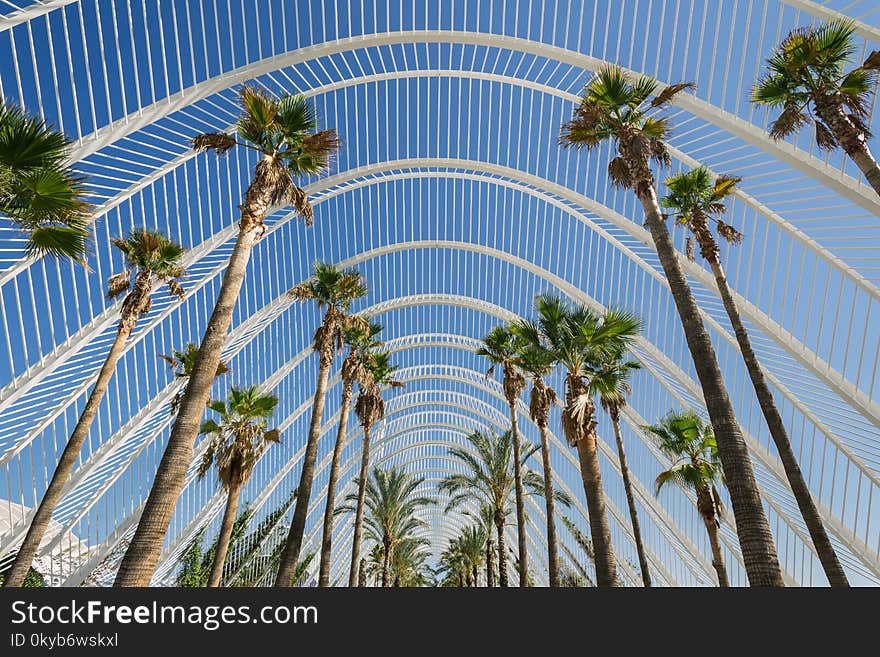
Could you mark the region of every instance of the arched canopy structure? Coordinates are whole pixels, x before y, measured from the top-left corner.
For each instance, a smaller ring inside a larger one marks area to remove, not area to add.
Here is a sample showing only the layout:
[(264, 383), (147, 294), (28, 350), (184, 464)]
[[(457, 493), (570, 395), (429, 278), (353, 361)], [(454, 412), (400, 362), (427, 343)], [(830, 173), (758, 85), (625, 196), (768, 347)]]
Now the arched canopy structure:
[[(314, 308), (292, 305), (284, 291), (308, 277), (316, 259), (358, 267), (371, 290), (358, 308), (380, 320), (406, 386), (391, 393), (375, 445), (374, 463), (400, 465), (425, 478), (428, 490), (457, 467), (446, 452), (469, 431), (507, 428), (506, 401), (474, 351), (476, 341), (498, 322), (529, 314), (533, 296), (547, 289), (597, 308), (624, 307), (646, 320), (634, 355), (642, 364), (622, 423), (650, 567), (660, 585), (711, 585), (714, 580), (705, 533), (689, 493), (675, 488), (654, 496), (653, 479), (669, 462), (639, 428), (672, 408), (702, 408), (701, 394), (669, 291), (635, 197), (608, 184), (606, 146), (588, 155), (562, 151), (556, 137), (591, 73), (608, 61), (668, 84), (691, 79), (698, 86), (673, 104), (670, 174), (698, 165), (745, 178), (730, 206), (730, 217), (746, 239), (721, 253), (734, 291), (831, 539), (852, 583), (880, 584), (880, 199), (841, 154), (818, 152), (808, 134), (776, 143), (767, 136), (768, 115), (749, 103), (749, 91), (769, 50), (793, 27), (847, 15), (857, 19), (858, 57), (880, 47), (880, 16), (867, 1), (559, 0), (400, 3), (257, 0), (253, 2), (74, 0), (0, 2), (0, 96), (46, 118), (74, 138), (73, 165), (88, 178), (95, 205), (89, 271), (66, 262), (26, 257), (22, 235), (0, 218), (0, 494), (11, 517), (0, 519), (0, 556), (13, 549), (27, 528), (27, 510), (38, 503), (115, 332), (118, 308), (103, 296), (103, 283), (119, 260), (108, 240), (136, 225), (159, 229), (189, 247), (183, 301), (158, 297), (131, 337), (81, 458), (53, 519), (59, 525), (40, 550), (45, 558), (64, 550), (64, 570), (54, 576), (68, 584), (107, 583), (135, 527), (170, 429), (170, 402), (180, 385), (155, 356), (201, 338), (235, 237), (238, 206), (256, 160), (244, 149), (223, 158), (191, 152), (188, 141), (200, 132), (228, 130), (236, 121), (236, 88), (249, 81), (274, 93), (303, 93), (345, 143), (327, 176), (306, 181), (317, 213), (314, 227), (305, 227), (285, 208), (277, 208), (256, 248), (224, 351), (233, 371), (218, 387), (256, 383), (278, 395), (282, 444), (265, 452), (243, 494), (258, 522), (287, 503), (298, 482), (317, 368), (309, 346), (319, 318)], [(684, 258), (684, 233), (675, 227), (673, 236), (716, 350), (750, 450), (787, 583), (822, 586), (826, 581), (770, 439), (708, 267)], [(170, 528), (155, 583), (171, 582), (178, 557), (200, 530), (215, 531), (223, 501), (212, 478), (196, 479), (194, 462)], [(637, 561), (609, 421), (600, 417), (600, 447), (612, 532), (624, 584), (639, 584)], [(331, 381), (306, 536), (307, 551), (317, 550), (340, 391), (338, 377)], [(554, 416), (553, 466), (575, 505), (562, 513), (584, 534), (589, 529), (577, 463)], [(534, 498), (527, 505), (529, 545), (537, 583), (546, 583), (544, 506)], [(461, 512), (442, 512), (425, 515), (435, 555), (469, 518)], [(591, 578), (592, 565), (566, 523), (559, 528), (562, 562)], [(747, 582), (731, 518), (724, 519), (721, 538), (733, 584)], [(345, 580), (352, 519), (341, 515), (334, 534), (334, 579)], [(360, 434), (351, 427), (343, 456), (341, 494), (351, 492), (360, 451)], [(282, 537), (288, 512), (258, 545), (240, 545), (251, 563), (264, 562)], [(523, 405), (519, 422), (528, 441), (539, 439)]]

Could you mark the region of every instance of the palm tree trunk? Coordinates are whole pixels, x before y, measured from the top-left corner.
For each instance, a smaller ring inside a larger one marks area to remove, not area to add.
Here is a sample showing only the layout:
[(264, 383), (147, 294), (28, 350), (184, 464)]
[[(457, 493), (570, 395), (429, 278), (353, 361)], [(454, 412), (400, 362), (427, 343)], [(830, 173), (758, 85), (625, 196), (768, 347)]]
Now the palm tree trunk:
[(716, 571), (719, 583), (719, 587), (729, 587), (729, 584), (723, 555), (720, 542), (718, 527), (714, 519), (709, 519), (703, 518), (708, 533), (713, 559), (712, 564)]
[(275, 587), (289, 587), (299, 559), (308, 512), (320, 434), (320, 425), (323, 413), (332, 358), (325, 358), (322, 353), (313, 403), (309, 434), (305, 452), (294, 512), (288, 536), (281, 559), (275, 583)]
[(392, 554), (392, 546), (387, 541), (384, 545), (383, 565), (382, 574), (382, 587), (388, 587), (390, 566)]
[(227, 502), (222, 521), (214, 560), (207, 587), (220, 587), (224, 566), (232, 533), (235, 520), (237, 515), (241, 485), (237, 473), (233, 472), (227, 495)]
[(493, 543), (490, 537), (490, 533), (487, 533), (486, 550), (486, 584), (487, 588), (491, 588), (495, 586), (494, 579), (493, 563), (494, 559)]
[(270, 204), (271, 190), (263, 185), (259, 164), (242, 206), (241, 228), (224, 275), (219, 294), (192, 369), (174, 425), (134, 536), (122, 560), (114, 583), (116, 587), (148, 586), (157, 564), (172, 515), (183, 487), (193, 454), (193, 447), (208, 400), (228, 331), (252, 250), (262, 230), (262, 219)]
[(359, 563), (358, 574), (358, 578), (357, 587), (366, 587), (367, 581), (366, 564), (366, 560), (363, 558), (361, 558)]
[(620, 465), (631, 521), (644, 587), (651, 587), (651, 579), (641, 533), (639, 520), (633, 494), (629, 470), (627, 464), (625, 452), (620, 427), (619, 416), (616, 412), (612, 414), (612, 419), (617, 445)]
[(341, 453), (345, 439), (350, 409), (350, 404), (353, 393), (354, 385), (352, 381), (346, 381), (343, 386), (340, 415), (336, 440), (332, 457), (325, 507), (319, 575), (319, 587), (329, 587), (330, 563), (332, 548), (332, 535), (334, 523), (334, 513), (336, 490), (339, 472)]
[(499, 587), (508, 587), (508, 577), (506, 561), (506, 550), (504, 538), (504, 520), (502, 519), (499, 521), (496, 517), (496, 526), (498, 546)]
[(595, 432), (591, 433), (577, 442), (577, 447), (583, 484), (587, 503), (596, 572), (597, 586), (617, 586), (616, 563), (609, 524), (607, 519)]
[(700, 316), (698, 307), (679, 263), (675, 249), (660, 210), (653, 184), (643, 186), (638, 196), (643, 206), (659, 259), (663, 268), (682, 323), (686, 339), (702, 389), (704, 398), (717, 441), (720, 458), (728, 485), (745, 567), (751, 586), (785, 586), (772, 534), (764, 512), (748, 451), (730, 401), (711, 340)]
[(521, 466), (521, 447), (518, 426), (516, 407), (516, 400), (508, 400), (511, 417), (511, 428), (513, 440), (515, 489), (519, 558), (518, 562), (520, 587), (528, 587), (528, 561), (526, 539), (524, 500)]
[(809, 532), (820, 561), (831, 586), (848, 587), (849, 582), (828, 536), (820, 515), (798, 463), (781, 417), (764, 376), (763, 370), (752, 347), (747, 331), (743, 323), (721, 264), (717, 259), (709, 258), (718, 289), (732, 326), (764, 417), (779, 454), (787, 479)]
[(842, 108), (832, 102), (823, 102), (819, 99), (815, 104), (816, 113), (828, 127), (841, 147), (857, 166), (875, 192), (880, 196), (880, 167), (867, 146), (867, 142), (847, 117)]
[(478, 585), (478, 569), (476, 565), (475, 564), (472, 568), (472, 575), (473, 587), (477, 587)]
[(541, 440), (541, 450), (545, 489), (545, 497), (547, 528), (547, 540), (549, 583), (550, 587), (559, 587), (558, 550), (555, 517), (555, 501), (553, 495), (553, 479), (546, 422), (539, 422), (539, 428)]
[(351, 570), (350, 568), (349, 587), (355, 586), (356, 567), (360, 554), (363, 525), (365, 501), (365, 493), (367, 482), (367, 475), (369, 462), (371, 424), (366, 424), (363, 428), (363, 440), (362, 455), (358, 485), (358, 493), (352, 543)]
[(119, 360), (124, 350), (126, 341), (134, 327), (134, 321), (120, 321), (117, 333), (78, 421), (65, 448), (42, 500), (35, 513), (27, 533), (4, 582), (4, 587), (18, 587), (22, 585), (36, 555), (40, 544), (50, 523), (54, 511), (61, 499), (64, 488), (73, 470), (89, 431)]

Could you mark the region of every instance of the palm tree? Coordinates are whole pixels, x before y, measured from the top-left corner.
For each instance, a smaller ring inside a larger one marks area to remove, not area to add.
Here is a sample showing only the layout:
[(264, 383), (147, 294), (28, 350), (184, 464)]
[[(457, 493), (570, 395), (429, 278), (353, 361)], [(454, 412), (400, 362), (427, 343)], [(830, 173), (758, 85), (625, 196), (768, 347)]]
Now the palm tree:
[[(544, 378), (552, 372), (556, 364), (552, 353), (540, 344), (523, 341), (515, 360), (516, 367), (531, 378), (532, 386), (529, 405), (530, 417), (538, 427), (541, 441), (541, 451), (544, 479), (547, 483), (545, 494), (549, 583), (551, 587), (559, 586), (559, 563), (553, 492), (552, 471), (548, 436), (549, 416), (550, 410), (557, 402), (556, 392), (546, 384)], [(515, 324), (510, 330), (517, 332)]]
[(485, 556), (484, 561), (486, 568), (486, 573), (485, 578), (487, 587), (491, 588), (495, 586), (495, 578), (496, 570), (494, 552), (494, 546), (492, 533), (495, 528), (494, 515), (494, 511), (492, 506), (484, 502), (480, 505), (479, 510), (476, 514), (466, 510), (464, 514), (474, 517), (479, 526), (482, 527), (485, 534)]
[[(423, 507), (437, 503), (433, 498), (417, 494), (417, 489), (424, 483), (425, 479), (411, 476), (400, 468), (394, 467), (387, 470), (373, 468), (365, 489), (365, 511), (364, 523), (367, 537), (383, 547), (382, 586), (387, 588), (391, 571), (391, 559), (395, 547), (418, 530), (428, 525), (416, 514)], [(339, 508), (338, 512), (351, 512), (356, 510), (355, 504), (359, 501), (357, 494), (351, 494), (346, 497), (347, 504)]]
[(476, 350), (476, 354), (489, 359), (490, 365), (486, 377), (493, 375), (495, 366), (502, 366), (502, 382), (504, 394), (508, 404), (511, 418), (511, 432), (513, 439), (513, 450), (518, 546), (521, 557), (519, 561), (519, 579), (521, 588), (528, 586), (528, 560), (527, 556), (524, 499), (524, 494), (521, 467), (521, 450), (518, 426), (518, 416), (516, 406), (520, 395), (525, 388), (525, 379), (516, 366), (516, 361), (522, 344), (518, 336), (504, 326), (495, 326), (482, 340), (482, 346)]
[(649, 110), (663, 108), (679, 93), (694, 86), (686, 83), (667, 86), (657, 94), (657, 82), (644, 76), (630, 82), (618, 66), (603, 67), (586, 88), (573, 119), (563, 127), (560, 140), (564, 146), (594, 148), (607, 139), (615, 143), (618, 155), (608, 164), (609, 177), (614, 185), (633, 189), (642, 205), (658, 256), (675, 302), (718, 443), (720, 457), (726, 472), (744, 562), (750, 583), (756, 586), (784, 586), (775, 546), (763, 507), (746, 445), (726, 389), (714, 349), (683, 271), (659, 206), (650, 162), (666, 166), (670, 159), (664, 140), (671, 130), (668, 119), (648, 116)]
[(212, 419), (205, 420), (199, 432), (211, 437), (198, 469), (198, 477), (204, 477), (214, 464), (217, 468), (218, 481), (227, 492), (226, 506), (221, 524), (217, 548), (208, 584), (209, 587), (220, 587), (221, 580), (233, 524), (237, 513), (241, 488), (250, 478), (253, 467), (269, 442), (280, 442), (278, 429), (267, 430), (268, 419), (273, 415), (279, 399), (271, 394), (261, 392), (258, 386), (239, 388), (232, 386), (228, 401), (215, 401), (209, 408), (219, 416), (219, 422)]
[(718, 450), (711, 426), (707, 424), (694, 412), (671, 412), (655, 425), (647, 425), (642, 428), (658, 439), (660, 449), (673, 460), (673, 466), (659, 474), (656, 480), (656, 489), (658, 494), (665, 484), (673, 482), (695, 491), (697, 507), (708, 533), (714, 565), (721, 588), (729, 586), (718, 530), (722, 513), (722, 504), (716, 485), (719, 480), (724, 481)]
[(33, 560), (82, 448), (118, 362), (125, 349), (125, 344), (140, 316), (149, 312), (154, 283), (165, 283), (171, 296), (183, 297), (184, 291), (177, 279), (184, 275), (184, 268), (179, 264), (184, 252), (183, 248), (157, 232), (145, 229), (134, 229), (127, 238), (114, 238), (111, 243), (124, 254), (126, 269), (107, 280), (107, 296), (112, 299), (125, 295), (119, 309), (120, 317), (116, 335), (77, 423), (63, 452), (44, 496), (36, 512), (4, 586), (20, 586)]
[(88, 217), (92, 206), (84, 200), (86, 192), (82, 178), (74, 173), (67, 163), (69, 158), (71, 140), (39, 118), (29, 116), (20, 108), (6, 104), (0, 98), (0, 212), (27, 234), (27, 253), (33, 257), (51, 255), (70, 258), (85, 265)]
[(599, 462), (592, 380), (601, 365), (612, 354), (625, 350), (638, 333), (640, 321), (623, 311), (609, 310), (601, 317), (584, 306), (572, 306), (555, 295), (545, 294), (535, 298), (536, 321), (520, 321), (515, 324), (515, 331), (530, 343), (548, 351), (566, 369), (564, 409), (562, 415), (563, 428), (569, 444), (577, 448), (590, 521), (590, 527), (595, 549), (595, 561), (598, 586), (615, 586), (617, 582), (615, 558), (607, 516)]
[(665, 182), (670, 193), (661, 199), (661, 205), (674, 211), (677, 220), (688, 227), (700, 248), (701, 255), (710, 265), (722, 300), (735, 335), (763, 415), (778, 451), (788, 480), (829, 582), (833, 586), (848, 586), (848, 580), (827, 534), (820, 515), (801, 471), (780, 414), (739, 312), (720, 260), (719, 247), (710, 227), (710, 221), (715, 223), (718, 234), (728, 243), (739, 244), (743, 237), (736, 229), (718, 217), (726, 212), (725, 199), (733, 193), (738, 182), (737, 178), (722, 176), (714, 179), (706, 168), (701, 167), (670, 178)]
[(363, 529), (365, 500), (370, 451), (370, 436), (372, 427), (385, 417), (385, 403), (382, 395), (384, 390), (390, 387), (401, 387), (403, 384), (394, 378), (394, 373), (399, 367), (391, 364), (389, 354), (384, 352), (373, 352), (367, 362), (367, 369), (365, 381), (360, 387), (355, 409), (363, 431), (362, 455), (358, 480), (358, 489), (353, 534), (351, 563), (349, 577), (349, 587), (356, 586), (357, 567), (360, 551)]
[[(492, 509), (495, 528), (497, 533), (498, 551), (499, 585), (503, 587), (509, 586), (506, 564), (506, 550), (503, 532), (511, 497), (515, 487), (514, 477), (511, 472), (513, 445), (512, 431), (507, 431), (499, 435), (493, 432), (489, 435), (479, 432), (474, 432), (465, 436), (470, 448), (449, 448), (449, 455), (463, 466), (465, 472), (448, 476), (440, 483), (439, 490), (449, 493), (451, 497), (446, 507), (447, 512), (471, 500), (476, 500)], [(534, 453), (535, 448), (525, 450), (521, 458), (521, 465)]]
[(840, 147), (856, 164), (876, 193), (880, 194), (880, 169), (867, 144), (871, 136), (869, 124), (872, 95), (877, 82), (877, 72), (880, 67), (880, 52), (874, 50), (862, 64), (847, 73), (843, 70), (857, 50), (853, 37), (856, 28), (854, 20), (834, 20), (820, 26), (808, 26), (791, 31), (766, 61), (768, 72), (753, 88), (752, 102), (783, 110), (770, 127), (769, 134), (774, 139), (781, 139), (798, 132), (804, 125), (813, 124), (816, 144), (821, 150), (830, 151)]
[(205, 408), (253, 247), (265, 231), (264, 220), (272, 209), (282, 204), (292, 204), (308, 224), (313, 220), (313, 211), (304, 192), (294, 181), (298, 177), (323, 172), (340, 144), (334, 129), (316, 132), (317, 116), (304, 97), (290, 95), (277, 99), (254, 87), (244, 86), (239, 93), (241, 112), (237, 125), (239, 140), (233, 135), (214, 133), (199, 135), (191, 142), (195, 151), (213, 150), (222, 155), (237, 145), (256, 151), (260, 157), (240, 208), (239, 233), (223, 278), (219, 294), (192, 369), (184, 397), (133, 539), (120, 565), (114, 586), (147, 586), (152, 577), (177, 500), (182, 490)]
[(430, 552), (424, 549), (431, 544), (426, 538), (409, 536), (401, 540), (392, 552), (391, 565), (392, 580), (395, 587), (408, 587), (423, 586), (427, 580), (425, 573)]
[(313, 350), (319, 355), (318, 372), (309, 431), (293, 517), (276, 580), (275, 586), (289, 586), (292, 574), (298, 560), (304, 533), (314, 476), (320, 430), (330, 370), (335, 357), (343, 347), (345, 328), (358, 327), (367, 331), (367, 320), (348, 313), (351, 303), (367, 294), (367, 288), (361, 275), (354, 269), (341, 270), (332, 265), (319, 262), (315, 264), (315, 275), (309, 280), (292, 288), (289, 293), (291, 297), (301, 301), (315, 300), (319, 309), (326, 308), (322, 322), (314, 333)]
[(341, 376), (343, 383), (340, 413), (336, 440), (333, 451), (325, 505), (319, 575), (319, 587), (326, 587), (330, 586), (330, 560), (332, 549), (332, 536), (334, 521), (335, 498), (342, 450), (345, 440), (350, 409), (356, 383), (362, 385), (366, 382), (368, 377), (367, 362), (370, 355), (370, 350), (381, 345), (374, 337), (383, 329), (381, 325), (370, 323), (366, 329), (358, 324), (343, 328), (343, 342), (349, 346), (349, 353), (343, 362), (341, 370)]
[(632, 372), (640, 368), (640, 364), (635, 361), (626, 361), (622, 353), (608, 360), (591, 379), (591, 387), (598, 395), (602, 406), (612, 420), (616, 441), (621, 472), (630, 515), (634, 539), (638, 555), (643, 584), (646, 588), (651, 586), (651, 578), (642, 538), (639, 520), (634, 498), (629, 470), (620, 427), (620, 413), (627, 403), (626, 399), (630, 392), (629, 377)]
[[(192, 368), (198, 352), (198, 346), (192, 342), (188, 342), (182, 351), (172, 350), (172, 355), (160, 354), (159, 358), (165, 361), (173, 371), (174, 377), (181, 379), (188, 379), (192, 372)], [(183, 389), (179, 389), (176, 393), (171, 402), (171, 413), (176, 414), (179, 408), (183, 395)], [(218, 364), (215, 379), (229, 372), (229, 367), (222, 359)], [(210, 405), (210, 398), (206, 404)]]

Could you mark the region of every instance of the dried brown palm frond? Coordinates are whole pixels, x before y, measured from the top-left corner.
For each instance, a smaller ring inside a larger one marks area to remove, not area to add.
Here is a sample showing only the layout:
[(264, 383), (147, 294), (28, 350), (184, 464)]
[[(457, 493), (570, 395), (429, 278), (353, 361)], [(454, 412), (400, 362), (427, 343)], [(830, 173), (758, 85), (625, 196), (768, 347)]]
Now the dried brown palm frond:
[(181, 300), (185, 294), (184, 288), (176, 278), (171, 278), (173, 279), (169, 279), (167, 284), (170, 294), (176, 296)]
[(693, 262), (695, 259), (695, 247), (694, 242), (691, 236), (687, 236), (685, 246), (685, 254), (689, 261)]
[(823, 122), (817, 120), (814, 121), (815, 133), (815, 141), (818, 148), (825, 151), (830, 151), (834, 149), (838, 146), (838, 142), (831, 131)]
[(623, 157), (618, 156), (611, 160), (608, 166), (608, 172), (609, 178), (615, 187), (626, 188), (630, 188), (633, 183), (633, 178), (629, 167)]
[(131, 271), (125, 271), (110, 277), (107, 282), (107, 298), (114, 299), (128, 291), (130, 287)]
[(773, 140), (777, 140), (785, 137), (795, 132), (805, 125), (809, 122), (809, 117), (799, 108), (795, 106), (787, 106), (770, 126), (769, 134)]
[(660, 107), (668, 103), (678, 94), (683, 91), (696, 88), (695, 84), (691, 82), (686, 82), (667, 86), (658, 94), (653, 98), (649, 105), (652, 108)]
[(328, 158), (334, 154), (341, 146), (341, 141), (335, 129), (327, 129), (308, 136), (303, 139), (301, 147), (304, 152), (319, 158)]
[(222, 133), (205, 133), (197, 136), (191, 140), (192, 147), (195, 152), (200, 152), (212, 150), (222, 155), (226, 153), (237, 144), (236, 139), (228, 134)]
[(744, 238), (741, 232), (740, 232), (731, 225), (723, 221), (719, 220), (717, 221), (718, 229), (718, 233), (728, 242), (734, 244), (740, 244)]
[(880, 70), (880, 51), (875, 51), (871, 52), (869, 56), (865, 60), (861, 68), (868, 70)]
[(300, 302), (313, 299), (314, 295), (313, 290), (309, 282), (307, 282), (298, 284), (289, 290), (288, 289), (287, 295)]

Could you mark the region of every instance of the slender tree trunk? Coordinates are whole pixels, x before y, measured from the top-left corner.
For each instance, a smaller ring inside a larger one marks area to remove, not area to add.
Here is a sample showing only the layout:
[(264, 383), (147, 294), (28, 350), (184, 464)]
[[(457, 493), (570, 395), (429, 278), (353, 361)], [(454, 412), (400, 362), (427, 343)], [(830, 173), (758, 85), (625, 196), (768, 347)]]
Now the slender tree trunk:
[(729, 587), (729, 585), (724, 558), (719, 537), (719, 532), (718, 527), (714, 519), (708, 519), (704, 517), (703, 520), (706, 527), (710, 543), (712, 555), (712, 564), (716, 571), (719, 583), (719, 587)]
[(223, 570), (238, 509), (241, 484), (238, 477), (234, 472), (232, 482), (228, 488), (226, 508), (223, 516), (214, 560), (207, 587), (220, 587), (222, 578)]
[(823, 102), (818, 98), (815, 103), (816, 112), (831, 131), (835, 138), (847, 154), (857, 166), (875, 192), (880, 196), (880, 167), (868, 147), (863, 135), (852, 123), (841, 108), (831, 102)]
[(388, 541), (384, 545), (383, 565), (382, 576), (382, 587), (388, 587), (389, 575), (392, 553), (392, 547)]
[(472, 575), (473, 587), (477, 587), (478, 585), (478, 569), (476, 565), (475, 564), (472, 568)]
[(560, 586), (559, 579), (558, 550), (555, 517), (555, 501), (553, 495), (553, 479), (548, 438), (547, 433), (547, 425), (545, 421), (538, 422), (541, 440), (541, 450), (545, 489), (545, 498), (547, 525), (547, 539), (549, 582), (551, 588)]
[(488, 589), (494, 587), (494, 579), (493, 564), (494, 558), (493, 543), (490, 537), (491, 530), (487, 532), (486, 553), (486, 585)]
[(149, 585), (160, 555), (167, 530), (193, 456), (193, 447), (210, 394), (236, 302), (245, 276), (248, 262), (254, 245), (262, 231), (262, 220), (270, 204), (271, 189), (265, 184), (264, 159), (256, 168), (254, 178), (245, 196), (239, 233), (223, 278), (220, 291), (193, 366), (179, 410), (136, 531), (119, 567), (114, 585), (120, 587)]
[(36, 555), (40, 544), (50, 523), (54, 511), (61, 499), (64, 488), (72, 472), (100, 405), (135, 322), (131, 321), (120, 321), (115, 339), (106, 358), (79, 419), (64, 450), (43, 498), (35, 513), (27, 533), (4, 582), (4, 587), (18, 587), (22, 585)]
[(752, 347), (747, 331), (743, 323), (721, 264), (717, 258), (708, 258), (718, 289), (732, 326), (764, 417), (779, 454), (786, 476), (811, 537), (821, 563), (831, 586), (848, 587), (849, 582), (828, 536), (820, 515), (798, 463), (781, 417), (772, 394), (766, 382), (763, 370)]
[(679, 263), (673, 243), (661, 214), (653, 184), (643, 186), (638, 195), (644, 209), (659, 259), (663, 268), (682, 323), (686, 339), (702, 389), (706, 405), (717, 441), (719, 453), (729, 490), (744, 563), (751, 586), (784, 586), (781, 570), (771, 531), (764, 512), (748, 451), (730, 401), (710, 337), (700, 316), (698, 307)]
[(363, 558), (361, 558), (359, 563), (358, 574), (358, 578), (357, 587), (366, 587), (367, 583), (366, 564), (366, 560)]
[(275, 587), (289, 587), (299, 559), (308, 511), (312, 487), (320, 433), (320, 427), (325, 401), (330, 369), (332, 362), (332, 354), (329, 358), (321, 354), (317, 383), (313, 403), (309, 435), (306, 447), (293, 517), (275, 583)]
[(612, 414), (612, 420), (616, 439), (621, 470), (632, 526), (644, 587), (651, 587), (651, 578), (640, 529), (640, 525), (633, 494), (629, 470), (627, 464), (624, 446), (620, 429), (619, 414), (615, 410)]
[(612, 542), (610, 528), (607, 518), (595, 433), (591, 431), (589, 435), (578, 441), (577, 447), (583, 484), (587, 503), (593, 547), (597, 586), (617, 586), (616, 563)]
[(515, 487), (519, 558), (518, 567), (519, 571), (520, 587), (528, 587), (528, 557), (527, 552), (523, 485), (522, 481), (521, 450), (515, 399), (508, 400), (511, 417), (511, 427), (514, 451), (514, 465)]
[(346, 381), (343, 386), (340, 415), (336, 441), (334, 447), (326, 497), (319, 576), (319, 587), (329, 587), (330, 563), (332, 548), (332, 534), (334, 526), (334, 513), (336, 490), (338, 479), (341, 453), (345, 439), (354, 385), (353, 381)]
[(349, 581), (349, 586), (354, 586), (354, 582), (356, 565), (360, 556), (360, 552), (362, 536), (365, 501), (365, 494), (369, 461), (371, 425), (367, 424), (363, 428), (363, 438), (362, 455), (358, 485), (358, 495), (357, 499), (355, 520), (353, 532), (351, 565)]
[(504, 520), (496, 518), (496, 526), (498, 546), (499, 587), (508, 587), (508, 577), (506, 561), (506, 550), (504, 538)]

